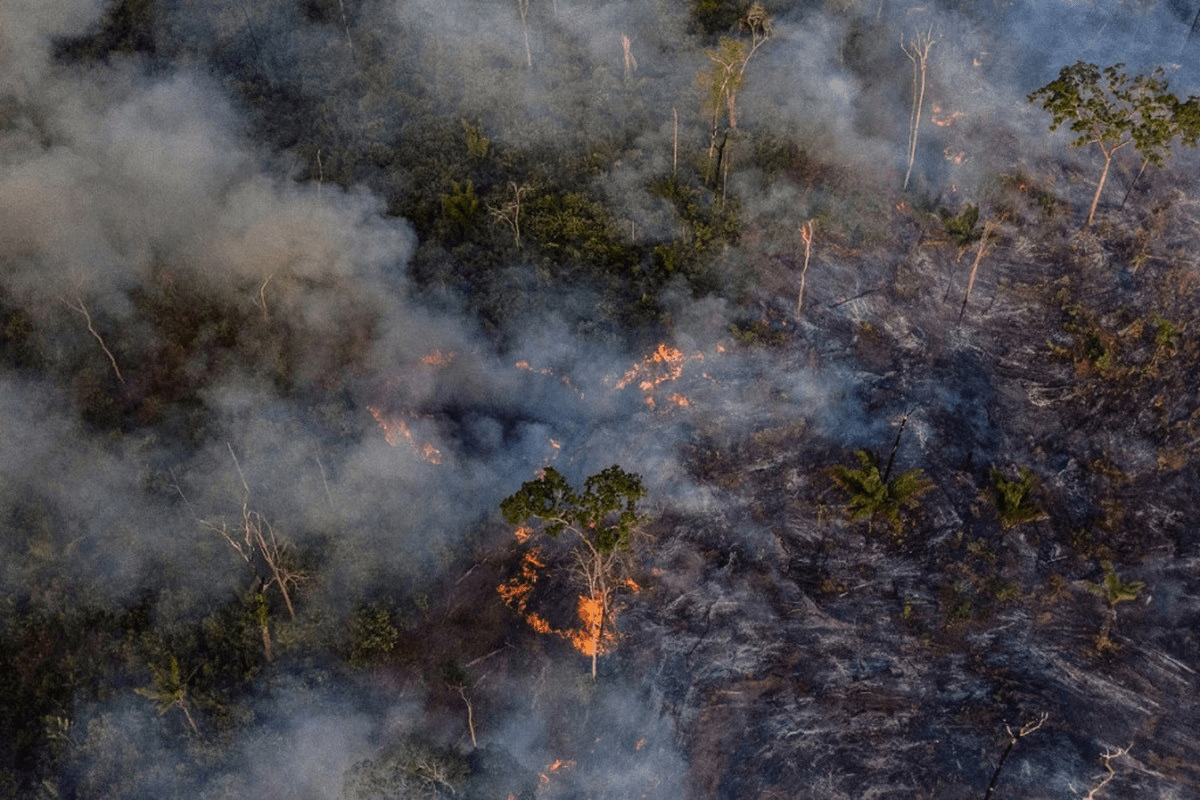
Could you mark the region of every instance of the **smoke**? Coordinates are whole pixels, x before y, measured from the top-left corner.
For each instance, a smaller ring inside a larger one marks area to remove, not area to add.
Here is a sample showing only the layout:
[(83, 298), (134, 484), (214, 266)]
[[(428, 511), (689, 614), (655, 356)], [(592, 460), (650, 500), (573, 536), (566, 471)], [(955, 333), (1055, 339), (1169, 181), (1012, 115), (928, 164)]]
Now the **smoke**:
[[(615, 462), (643, 474), (657, 502), (684, 510), (712, 509), (714, 492), (691, 479), (681, 445), (700, 439), (735, 447), (752, 431), (806, 421), (812, 436), (846, 447), (879, 448), (890, 422), (864, 400), (864, 376), (846, 368), (780, 360), (773, 351), (734, 346), (729, 332), (746, 311), (724, 296), (697, 298), (680, 279), (663, 292), (662, 308), (682, 372), (662, 386), (619, 385), (653, 347), (630, 352), (600, 333), (593, 289), (546, 297), (545, 266), (517, 261), (496, 267), (498, 278), (530, 289), (521, 308), (489, 335), (464, 312), (471, 289), (415, 292), (407, 274), (418, 236), (375, 187), (406, 168), (393, 155), (421, 113), (478, 119), (489, 136), (512, 145), (589, 147), (608, 136), (624, 148), (617, 166), (593, 172), (591, 190), (610, 199), (633, 243), (669, 242), (682, 224), (675, 210), (646, 186), (673, 169), (677, 113), (687, 158), (703, 150), (705, 131), (694, 75), (709, 64), (678, 3), (532, 3), (523, 24), (517, 3), (422, 2), (350, 4), (350, 43), (332, 4), (267, 2), (203, 11), (190, 3), (162, 4), (165, 56), (119, 55), (88, 66), (51, 57), (60, 38), (86, 34), (101, 18), (102, 2), (11, 2), (0, 27), (0, 260), (6, 300), (29, 310), (50, 374), (9, 371), (0, 377), (0, 428), (10, 452), (0, 467), (0, 495), (15, 534), (4, 539), (1, 579), (6, 592), (62, 580), (91, 601), (114, 607), (163, 586), (200, 607), (245, 591), (252, 575), (218, 531), (254, 511), (304, 554), (321, 558), (321, 580), (305, 590), (323, 636), (343, 623), (352, 605), (385, 589), (434, 586), (481, 534), (500, 500), (550, 462), (575, 482)], [(791, 136), (878, 199), (888, 171), (903, 172), (911, 68), (892, 35), (930, 25), (940, 37), (931, 60), (929, 100), (946, 126), (925, 123), (920, 164), (931, 184), (959, 184), (968, 200), (1001, 160), (1034, 157), (1045, 143), (1018, 154), (974, 137), (981, 129), (1022, 132), (1039, 127), (1023, 95), (1077, 57), (1111, 63), (1118, 42), (1131, 63), (1150, 62), (1187, 30), (1161, 6), (1028, 3), (975, 16), (897, 8), (855, 19), (803, 8), (779, 13), (772, 40), (748, 67), (740, 124), (745, 130)], [(187, 779), (211, 794), (336, 796), (347, 768), (425, 721), (416, 701), (381, 710), (343, 707), (341, 689), (287, 686), (257, 698), (231, 764)], [(590, 704), (610, 738), (575, 749), (590, 754), (563, 783), (591, 797), (679, 796), (685, 764), (653, 701), (621, 684)], [(123, 384), (153, 385), (152, 349), (151, 298), (175, 298), (163, 315), (204, 314), (210, 341), (237, 340), (211, 362), (186, 351), (173, 368), (198, 412), (160, 426), (93, 426), (79, 399), (121, 397)], [(150, 706), (118, 701), (95, 710), (81, 771), (115, 776), (106, 759), (144, 777), (134, 793), (179, 794), (166, 764), (187, 748), (157, 737)], [(749, 171), (733, 180), (732, 194), (759, 232), (817, 215), (837, 221), (832, 191)], [(533, 770), (553, 759), (545, 714), (514, 713), (492, 723), (496, 738)], [(820, 251), (809, 286), (814, 306), (871, 289), (875, 274), (852, 274), (838, 256)], [(727, 295), (769, 296), (749, 280), (753, 241), (719, 254)], [(244, 108), (255, 91), (296, 116), (270, 120)], [(962, 408), (963, 425), (989, 447), (995, 435), (986, 416)], [(351, 164), (320, 160), (335, 144), (366, 155)], [(790, 290), (762, 301), (765, 318), (795, 304)], [(919, 392), (952, 408), (963, 393), (930, 385)], [(638, 67), (623, 58), (625, 35)]]

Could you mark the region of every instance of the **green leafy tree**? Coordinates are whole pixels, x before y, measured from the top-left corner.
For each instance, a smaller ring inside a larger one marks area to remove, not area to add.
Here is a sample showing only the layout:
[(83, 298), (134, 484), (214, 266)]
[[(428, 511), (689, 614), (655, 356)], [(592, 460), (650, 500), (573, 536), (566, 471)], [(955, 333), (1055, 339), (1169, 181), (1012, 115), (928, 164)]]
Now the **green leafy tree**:
[(176, 656), (170, 655), (159, 661), (151, 661), (149, 665), (153, 678), (153, 683), (149, 686), (137, 688), (134, 692), (153, 701), (161, 716), (174, 709), (181, 712), (192, 732), (199, 733), (199, 729), (191, 710), (192, 704), (190, 685), (195, 669), (185, 677)]
[(890, 479), (886, 470), (881, 473), (878, 456), (866, 450), (860, 450), (855, 453), (859, 463), (858, 468), (839, 465), (833, 467), (828, 471), (835, 483), (849, 494), (846, 509), (849, 520), (882, 520), (888, 524), (894, 537), (899, 538), (903, 530), (905, 512), (914, 512), (919, 506), (919, 498), (933, 487), (933, 483), (923, 475), (923, 470), (916, 468)]
[(1080, 61), (1062, 69), (1057, 79), (1027, 96), (1030, 102), (1039, 102), (1052, 116), (1051, 131), (1066, 123), (1076, 137), (1071, 144), (1076, 147), (1095, 145), (1103, 156), (1103, 166), (1084, 226), (1088, 227), (1092, 222), (1116, 152), (1130, 146), (1137, 150), (1147, 164), (1161, 165), (1169, 153), (1171, 143), (1178, 137), (1183, 143), (1194, 147), (1200, 134), (1200, 99), (1194, 97), (1182, 102), (1168, 91), (1168, 84), (1160, 67), (1148, 75), (1129, 76), (1123, 71), (1124, 65), (1120, 63), (1101, 69), (1096, 65)]
[[(704, 52), (711, 62), (708, 69), (700, 72), (696, 78), (696, 83), (704, 93), (703, 107), (705, 112), (711, 115), (710, 143), (708, 154), (710, 169), (710, 178), (713, 177), (714, 157), (717, 153), (720, 123), (723, 116), (727, 116), (728, 128), (732, 130), (737, 128), (736, 96), (744, 81), (746, 69), (752, 57), (770, 36), (772, 25), (770, 18), (760, 3), (754, 3), (739, 23), (740, 29), (749, 31), (751, 38), (748, 44), (745, 40), (721, 36), (716, 48)], [(715, 168), (719, 173), (722, 160), (728, 160), (723, 156), (716, 159)]]
[(593, 678), (602, 641), (612, 635), (614, 594), (627, 577), (634, 536), (647, 518), (637, 510), (637, 504), (647, 493), (640, 476), (614, 465), (586, 479), (582, 491), (576, 491), (556, 469), (547, 466), (538, 479), (524, 483), (519, 491), (502, 501), (500, 509), (506, 521), (514, 525), (536, 524), (544, 535), (556, 539), (566, 533), (575, 541), (573, 550), (576, 576), (595, 612), (593, 618), (584, 620), (588, 627)]

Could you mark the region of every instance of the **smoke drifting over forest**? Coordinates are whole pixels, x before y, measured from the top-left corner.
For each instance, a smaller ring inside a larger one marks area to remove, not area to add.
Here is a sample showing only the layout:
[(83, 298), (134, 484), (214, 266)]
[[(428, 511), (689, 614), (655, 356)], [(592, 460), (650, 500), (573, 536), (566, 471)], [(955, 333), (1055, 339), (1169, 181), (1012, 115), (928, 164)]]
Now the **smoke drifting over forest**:
[[(918, 407), (892, 455), (907, 468), (981, 469), (1011, 444), (990, 414), (998, 394), (976, 352), (909, 374), (885, 353), (968, 341), (875, 319), (865, 301), (897, 278), (905, 250), (889, 251), (898, 213), (918, 204), (955, 212), (993, 199), (998, 175), (1050, 173), (1045, 204), (1084, 204), (1093, 154), (1047, 131), (1047, 116), (1025, 97), (1075, 60), (1165, 66), (1180, 97), (1190, 94), (1192, 9), (1180, 3), (767, 2), (772, 36), (747, 65), (734, 127), (721, 142), (724, 175), (708, 175), (711, 113), (700, 81), (720, 36), (747, 36), (736, 25), (748, 6), (711, 2), (271, 0), (207, 5), (183, 0), (0, 0), (0, 503), (5, 648), (41, 642), (36, 624), (59, 614), (104, 630), (92, 660), (111, 659), (111, 686), (61, 693), (4, 725), (41, 731), (10, 747), (0, 768), (0, 796), (378, 797), (346, 777), (365, 761), (441, 764), (449, 773), (405, 772), (412, 797), (437, 796), (466, 784), (471, 797), (738, 797), (738, 782), (699, 778), (705, 749), (689, 732), (720, 723), (698, 683), (688, 688), (668, 673), (690, 657), (730, 603), (758, 604), (729, 578), (739, 558), (765, 558), (780, 530), (817, 529), (836, 500), (820, 494), (821, 514), (772, 507), (726, 471), (723, 458), (759, 459), (745, 468), (783, 475), (779, 460), (753, 455), (802, 422), (811, 461), (793, 465), (778, 493), (814, 494), (828, 461), (860, 449), (888, 452), (901, 414)], [(495, 597), (494, 586), (515, 569), (510, 534), (495, 512), (502, 499), (552, 464), (576, 484), (614, 462), (642, 476), (653, 518), (705, 521), (652, 559), (661, 586), (629, 605), (630, 654), (596, 684), (584, 686), (583, 657), (533, 656), (490, 669), (531, 634)], [(459, 620), (458, 591), (478, 609), (480, 653), (447, 621), (457, 658), (480, 674), (480, 747), (469, 757), (462, 703), (432, 656), (379, 653), (350, 669), (362, 609), (388, 608), (395, 630), (428, 636), (437, 619)], [(294, 616), (237, 547), (252, 520), (288, 543), (300, 580)], [(926, 29), (937, 35), (909, 196), (898, 191), (907, 163), (913, 65), (900, 45)], [(660, 619), (649, 606), (671, 603), (672, 615), (709, 571), (731, 581), (690, 623), (706, 632), (691, 647), (636, 647), (687, 626)], [(801, 224), (815, 218), (818, 254), (806, 287), (812, 314), (795, 319)], [(1132, 434), (1117, 461), (1154, 462), (1149, 446)], [(226, 614), (242, 620), (237, 647), (214, 632)], [(932, 524), (940, 537), (967, 513), (942, 510)], [(181, 682), (210, 693), (172, 701), (161, 696)], [(32, 684), (7, 653), (5, 685)], [(1119, 165), (1122, 192), (1138, 163)]]

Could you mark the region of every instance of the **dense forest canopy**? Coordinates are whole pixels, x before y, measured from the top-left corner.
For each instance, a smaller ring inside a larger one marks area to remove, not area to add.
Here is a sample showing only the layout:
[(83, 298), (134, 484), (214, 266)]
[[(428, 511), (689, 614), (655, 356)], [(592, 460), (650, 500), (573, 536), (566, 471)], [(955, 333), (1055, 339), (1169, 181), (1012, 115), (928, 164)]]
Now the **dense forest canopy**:
[(361, 798), (1177, 797), (1200, 793), (1197, 476), (1200, 422), (1197, 278), (1197, 8), (1152, 0), (983, 2), (655, 0), (268, 0), (212, 4), (175, 0), (2, 0), (0, 14), (0, 798), (303, 796)]

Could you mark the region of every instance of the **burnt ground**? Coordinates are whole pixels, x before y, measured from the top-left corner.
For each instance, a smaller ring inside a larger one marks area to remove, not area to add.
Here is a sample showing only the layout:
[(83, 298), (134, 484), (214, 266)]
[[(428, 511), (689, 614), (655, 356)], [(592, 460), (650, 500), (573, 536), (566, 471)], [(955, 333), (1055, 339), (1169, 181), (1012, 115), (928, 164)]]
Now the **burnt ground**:
[[(540, 745), (569, 759), (575, 775), (542, 775), (538, 797), (683, 796), (698, 798), (980, 798), (1025, 798), (1081, 797), (1109, 777), (1099, 797), (1183, 797), (1200, 795), (1200, 648), (1200, 551), (1195, 518), (1200, 409), (1197, 396), (1196, 270), (1188, 254), (1198, 210), (1180, 194), (1161, 186), (1134, 211), (1111, 212), (1083, 234), (1068, 213), (1016, 204), (1003, 213), (961, 320), (961, 299), (977, 244), (960, 250), (915, 212), (900, 215), (912, 231), (902, 260), (831, 245), (813, 266), (802, 324), (792, 322), (794, 275), (762, 274), (760, 341), (739, 344), (760, 369), (726, 374), (717, 355), (670, 384), (690, 405), (646, 412), (648, 436), (656, 425), (687, 426), (689, 480), (705, 498), (686, 509), (658, 506), (642, 561), (642, 592), (625, 600), (620, 647), (602, 658), (600, 682), (590, 686), (584, 659), (555, 637), (537, 637), (494, 598), (494, 586), (516, 573), (520, 548), (476, 568), (465, 584), (492, 622), (473, 615), (456, 640), (490, 677), (476, 688), (481, 714), (521, 718), (522, 709), (562, 708), (559, 728), (536, 733)], [(935, 484), (897, 537), (870, 521), (849, 522), (827, 468), (852, 461), (857, 445), (887, 458), (906, 413), (895, 469), (921, 468)], [(1035, 519), (1005, 528), (991, 498), (992, 469), (1014, 477), (1023, 466), (1034, 476)], [(1123, 581), (1144, 583), (1136, 598), (1109, 606), (1099, 592), (1107, 563)], [(630, 778), (627, 786), (602, 791), (586, 765), (603, 763)], [(848, 445), (837, 424), (850, 418), (873, 439)], [(658, 756), (626, 742), (634, 729), (647, 730)], [(511, 677), (529, 688), (489, 695), (485, 684), (512, 687)], [(998, 773), (1012, 731), (1037, 726), (1013, 745)], [(733, 385), (743, 403), (719, 401)], [(611, 696), (633, 697), (618, 712)]]

